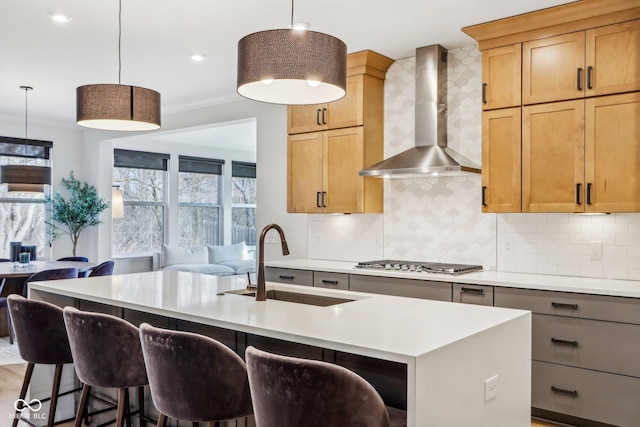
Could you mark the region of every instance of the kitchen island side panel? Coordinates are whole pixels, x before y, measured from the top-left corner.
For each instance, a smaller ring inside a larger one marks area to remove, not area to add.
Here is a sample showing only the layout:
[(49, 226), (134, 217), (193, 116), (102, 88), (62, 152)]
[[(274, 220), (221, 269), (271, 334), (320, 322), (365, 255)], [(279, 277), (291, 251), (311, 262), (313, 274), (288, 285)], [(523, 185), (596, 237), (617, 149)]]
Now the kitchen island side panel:
[[(531, 377), (531, 312), (517, 318), (468, 337), (417, 358), (415, 370), (415, 402), (409, 401), (409, 414), (412, 414), (411, 405), (415, 405), (416, 418), (429, 421), (421, 427), (455, 426), (460, 427), (530, 427)], [(494, 397), (485, 401), (485, 381), (497, 375), (497, 393)], [(449, 369), (441, 369), (445, 365)]]

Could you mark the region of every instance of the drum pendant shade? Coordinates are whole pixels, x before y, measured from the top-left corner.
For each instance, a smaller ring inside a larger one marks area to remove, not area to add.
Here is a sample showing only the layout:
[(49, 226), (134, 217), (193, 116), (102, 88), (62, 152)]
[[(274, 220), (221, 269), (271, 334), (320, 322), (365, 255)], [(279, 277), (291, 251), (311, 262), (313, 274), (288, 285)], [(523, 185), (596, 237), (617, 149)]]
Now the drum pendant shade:
[(160, 103), (160, 94), (153, 90), (135, 86), (115, 84), (95, 84), (77, 87), (77, 124), (84, 127), (105, 130), (132, 131), (147, 131), (159, 129), (161, 120)]
[(237, 92), (247, 98), (263, 102), (290, 105), (315, 104), (334, 101), (344, 97), (346, 90), (347, 47), (341, 40), (329, 35), (312, 31), (302, 31), (286, 29), (262, 31), (247, 35), (238, 42)]

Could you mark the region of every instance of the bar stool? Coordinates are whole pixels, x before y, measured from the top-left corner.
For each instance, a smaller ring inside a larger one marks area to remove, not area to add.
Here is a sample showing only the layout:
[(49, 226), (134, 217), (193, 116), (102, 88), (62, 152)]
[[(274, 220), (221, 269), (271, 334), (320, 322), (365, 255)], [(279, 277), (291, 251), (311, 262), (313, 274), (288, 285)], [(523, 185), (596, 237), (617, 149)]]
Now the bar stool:
[(198, 334), (162, 329), (143, 323), (140, 327), (140, 338), (153, 401), (160, 414), (157, 427), (165, 427), (168, 417), (178, 420), (197, 422), (216, 422), (244, 417), (252, 414), (252, 408), (246, 366), (240, 357), (230, 349), (218, 341)]
[[(376, 390), (365, 380), (353, 372), (340, 366), (324, 362), (277, 355), (265, 352), (249, 346), (246, 351), (247, 368), (257, 427), (341, 427), (345, 426), (362, 427), (375, 427), (406, 426), (406, 412), (395, 409), (388, 411)], [(392, 414), (393, 420), (389, 421)]]
[[(60, 393), (60, 385), (63, 365), (73, 362), (63, 318), (63, 309), (46, 302), (27, 299), (17, 294), (12, 294), (7, 297), (10, 315), (13, 319), (15, 334), (21, 356), (28, 364), (12, 424), (12, 427), (16, 427), (19, 420), (34, 426), (38, 426), (32, 420), (20, 417), (24, 399), (31, 380), (35, 364), (55, 365), (55, 369), (51, 397), (38, 400), (42, 402), (51, 401), (47, 422), (48, 427), (72, 420), (76, 417), (54, 423), (58, 398), (79, 391), (79, 388)], [(115, 405), (104, 409), (93, 412), (92, 415), (115, 409)], [(100, 399), (104, 403), (109, 403)]]
[[(147, 421), (153, 421), (144, 416), (144, 387), (148, 382), (137, 328), (127, 321), (111, 315), (81, 311), (73, 307), (65, 307), (63, 311), (64, 320), (77, 375), (83, 385), (75, 426), (79, 427), (86, 411), (86, 404), (91, 387), (118, 388), (118, 399), (116, 427), (122, 427), (125, 419), (135, 414), (139, 414), (141, 427), (145, 426)], [(137, 388), (139, 409), (131, 413), (129, 406), (128, 388)]]

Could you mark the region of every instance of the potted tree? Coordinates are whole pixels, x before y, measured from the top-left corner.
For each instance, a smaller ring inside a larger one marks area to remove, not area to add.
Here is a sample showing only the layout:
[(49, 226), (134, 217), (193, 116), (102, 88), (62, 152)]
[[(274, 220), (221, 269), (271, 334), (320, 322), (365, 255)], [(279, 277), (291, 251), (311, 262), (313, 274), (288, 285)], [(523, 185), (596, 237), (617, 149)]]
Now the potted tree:
[(105, 200), (99, 197), (95, 187), (84, 182), (77, 180), (71, 170), (68, 178), (62, 178), (62, 184), (70, 193), (71, 197), (67, 200), (57, 191), (54, 196), (46, 196), (44, 200), (48, 205), (51, 216), (51, 220), (46, 223), (51, 226), (52, 232), (52, 241), (65, 234), (69, 234), (73, 247), (73, 255), (76, 256), (76, 251), (78, 240), (82, 231), (86, 228), (97, 225), (101, 223), (100, 214), (109, 207), (109, 203)]

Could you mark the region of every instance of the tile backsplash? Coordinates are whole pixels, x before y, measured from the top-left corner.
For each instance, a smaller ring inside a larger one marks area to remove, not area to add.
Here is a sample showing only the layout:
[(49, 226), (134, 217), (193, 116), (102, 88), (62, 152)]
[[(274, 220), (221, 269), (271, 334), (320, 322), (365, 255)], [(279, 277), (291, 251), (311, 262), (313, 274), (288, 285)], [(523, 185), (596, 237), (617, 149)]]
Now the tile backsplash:
[[(482, 214), (480, 210), (480, 176), (471, 175), (467, 177), (396, 179), (385, 181), (385, 213), (377, 215), (308, 215), (308, 252), (310, 258), (358, 261), (370, 259), (392, 258), (480, 264), (487, 270), (640, 280), (640, 214), (614, 214), (603, 216), (590, 216), (567, 214)], [(481, 160), (481, 56), (475, 45), (448, 50), (448, 146), (479, 164)], [(388, 70), (385, 85), (385, 158), (414, 146), (414, 81), (415, 57), (397, 60)], [(602, 260), (591, 260), (591, 242), (602, 242)]]

